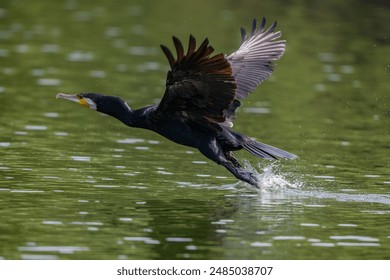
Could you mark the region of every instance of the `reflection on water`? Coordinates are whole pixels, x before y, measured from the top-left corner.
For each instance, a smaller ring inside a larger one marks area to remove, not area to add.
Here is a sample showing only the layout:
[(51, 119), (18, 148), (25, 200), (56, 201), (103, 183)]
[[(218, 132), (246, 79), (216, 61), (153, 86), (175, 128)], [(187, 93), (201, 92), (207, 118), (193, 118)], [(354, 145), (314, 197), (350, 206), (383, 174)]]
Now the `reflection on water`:
[[(142, 1), (101, 2), (65, 1), (61, 4), (51, 1), (22, 1), (7, 1), (0, 9), (0, 190), (0, 259), (336, 259), (389, 259), (390, 237), (389, 233), (390, 197), (388, 116), (388, 66), (383, 58), (389, 56), (387, 22), (390, 10), (381, 1), (360, 3), (334, 1), (298, 3), (247, 1), (247, 6), (238, 8), (231, 0), (208, 5), (208, 10), (198, 3)], [(287, 50), (271, 78), (244, 102), (238, 113), (235, 129), (259, 140), (295, 153), (301, 158), (293, 161), (268, 162), (257, 159), (243, 152), (236, 152), (246, 167), (257, 174), (261, 187), (257, 189), (236, 180), (221, 167), (207, 160), (194, 149), (178, 146), (150, 132), (127, 128), (114, 120), (70, 104), (60, 103), (55, 99), (56, 93), (93, 91), (123, 96), (134, 109), (157, 102), (164, 91), (167, 64), (158, 47), (160, 43), (169, 44), (172, 34), (184, 39), (192, 32), (199, 40), (207, 35), (218, 52), (231, 52), (239, 45), (239, 26), (248, 26), (252, 18), (265, 15), (270, 21), (277, 20), (287, 42)], [(194, 14), (204, 15), (201, 21)]]

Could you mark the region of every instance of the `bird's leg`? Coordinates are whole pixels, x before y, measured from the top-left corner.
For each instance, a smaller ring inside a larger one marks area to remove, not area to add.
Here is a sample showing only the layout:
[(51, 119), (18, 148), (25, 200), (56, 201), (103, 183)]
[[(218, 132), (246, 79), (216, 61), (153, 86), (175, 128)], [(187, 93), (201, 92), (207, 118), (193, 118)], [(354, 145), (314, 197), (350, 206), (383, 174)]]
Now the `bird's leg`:
[(234, 157), (232, 152), (230, 151), (225, 151), (223, 152), (226, 159), (231, 162), (234, 166), (238, 168), (242, 168), (242, 167), (238, 160)]
[(207, 146), (200, 147), (199, 149), (201, 153), (218, 164), (223, 166), (237, 178), (250, 184), (258, 187), (258, 181), (255, 174), (242, 168), (240, 164), (237, 159), (235, 159), (233, 155), (229, 152), (224, 152), (221, 146), (214, 141), (210, 141)]
[(240, 167), (238, 167), (234, 166), (232, 162), (228, 161), (226, 161), (219, 163), (222, 165), (237, 178), (250, 184), (256, 186), (258, 186), (259, 183), (257, 178), (255, 174)]

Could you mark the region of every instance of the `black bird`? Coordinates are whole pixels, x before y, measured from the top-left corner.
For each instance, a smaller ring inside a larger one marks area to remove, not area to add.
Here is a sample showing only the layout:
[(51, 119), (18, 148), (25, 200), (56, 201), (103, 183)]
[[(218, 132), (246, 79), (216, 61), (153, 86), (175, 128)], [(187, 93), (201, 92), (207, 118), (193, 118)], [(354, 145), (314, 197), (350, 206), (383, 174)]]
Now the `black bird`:
[(207, 38), (196, 49), (196, 39), (190, 34), (188, 49), (186, 53), (179, 38), (173, 37), (173, 41), (177, 54), (176, 58), (166, 46), (161, 45), (162, 50), (167, 58), (170, 65), (170, 69), (167, 75), (165, 92), (159, 104), (149, 106), (136, 110), (132, 110), (125, 101), (118, 97), (94, 93), (83, 93), (75, 95), (57, 94), (57, 98), (65, 99), (77, 102), (87, 107), (116, 118), (128, 126), (151, 130), (179, 144), (196, 148), (206, 157), (223, 166), (237, 178), (253, 185), (259, 185), (255, 174), (244, 169), (239, 162), (233, 155), (232, 151), (244, 149), (256, 156), (267, 159), (285, 158), (290, 159), (296, 158), (296, 155), (266, 144), (257, 142), (246, 136), (231, 130), (235, 116), (235, 110), (241, 105), (240, 101), (248, 95), (271, 74), (274, 68), (273, 61), (278, 60), (283, 54), (285, 50), (285, 40), (279, 40), (281, 32), (275, 32), (276, 22), (269, 28), (265, 29), (266, 22), (264, 17), (259, 27), (254, 19), (250, 34), (246, 33), (245, 29), (241, 28), (242, 43), (238, 50), (230, 55), (218, 54), (211, 56), (214, 50)]

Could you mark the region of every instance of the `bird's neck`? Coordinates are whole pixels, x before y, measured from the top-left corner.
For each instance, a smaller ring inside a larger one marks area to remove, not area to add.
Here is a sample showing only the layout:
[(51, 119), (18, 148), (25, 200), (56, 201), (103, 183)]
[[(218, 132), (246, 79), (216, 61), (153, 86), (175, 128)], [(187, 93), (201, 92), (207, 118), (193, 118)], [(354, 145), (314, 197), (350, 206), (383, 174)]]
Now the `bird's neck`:
[(146, 114), (145, 109), (132, 110), (132, 109), (128, 107), (129, 108), (122, 108), (121, 110), (117, 110), (109, 115), (117, 119), (126, 125), (132, 127), (139, 127), (146, 128)]
[(121, 106), (122, 107), (109, 108), (105, 108), (105, 110), (104, 110), (99, 111), (105, 114), (108, 115), (117, 119), (126, 125), (131, 126), (135, 119), (135, 115), (133, 110), (129, 107)]

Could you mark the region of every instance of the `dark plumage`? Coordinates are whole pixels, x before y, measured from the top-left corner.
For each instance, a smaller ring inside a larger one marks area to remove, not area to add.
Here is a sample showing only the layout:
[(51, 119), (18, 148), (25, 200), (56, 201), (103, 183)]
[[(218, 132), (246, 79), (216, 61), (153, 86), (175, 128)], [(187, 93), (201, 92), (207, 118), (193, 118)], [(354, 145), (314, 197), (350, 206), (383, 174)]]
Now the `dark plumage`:
[(161, 47), (168, 60), (170, 67), (167, 76), (165, 92), (159, 104), (133, 110), (128, 106), (126, 102), (118, 97), (92, 93), (83, 93), (76, 95), (58, 94), (56, 97), (75, 101), (85, 106), (116, 118), (131, 127), (136, 127), (151, 130), (179, 144), (196, 148), (206, 157), (223, 166), (239, 179), (254, 185), (258, 184), (255, 174), (245, 170), (231, 152), (244, 149), (256, 156), (267, 159), (286, 158), (291, 159), (297, 156), (280, 149), (255, 141), (246, 136), (231, 130), (236, 108), (240, 106), (240, 101), (253, 91), (256, 87), (273, 72), (273, 62), (281, 57), (285, 49), (285, 40), (277, 40), (281, 36), (281, 32), (275, 32), (276, 22), (266, 31), (265, 26), (265, 18), (257, 28), (257, 21), (253, 21), (252, 29), (249, 35), (241, 28), (242, 44), (237, 51), (227, 56), (223, 54), (212, 55), (214, 50), (206, 38), (197, 49), (195, 38), (190, 34), (188, 49), (186, 53), (181, 42), (174, 36), (173, 41), (176, 51), (176, 58), (166, 46)]

